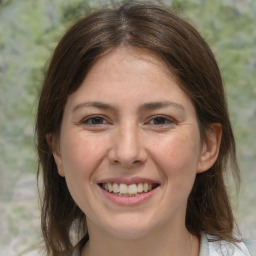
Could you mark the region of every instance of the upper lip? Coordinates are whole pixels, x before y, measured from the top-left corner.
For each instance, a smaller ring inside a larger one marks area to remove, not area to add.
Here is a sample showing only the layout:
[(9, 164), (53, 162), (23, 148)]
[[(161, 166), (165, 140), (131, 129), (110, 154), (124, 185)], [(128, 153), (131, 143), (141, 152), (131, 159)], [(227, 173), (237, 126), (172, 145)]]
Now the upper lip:
[(156, 180), (153, 180), (149, 178), (135, 177), (111, 177), (113, 178), (108, 178), (102, 179), (97, 182), (98, 184), (109, 183), (126, 184), (128, 185), (133, 184), (145, 183), (152, 184), (160, 184), (160, 182)]

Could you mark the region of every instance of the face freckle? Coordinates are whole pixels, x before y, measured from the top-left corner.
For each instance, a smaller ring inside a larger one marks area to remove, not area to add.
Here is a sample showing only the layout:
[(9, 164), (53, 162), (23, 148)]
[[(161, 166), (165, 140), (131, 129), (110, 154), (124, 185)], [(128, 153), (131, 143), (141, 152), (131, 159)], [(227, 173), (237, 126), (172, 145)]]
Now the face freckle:
[[(177, 80), (154, 54), (144, 51), (128, 48), (119, 48), (113, 50), (100, 58), (91, 69), (78, 90), (69, 96), (65, 109), (61, 129), (59, 151), (55, 151), (54, 155), (57, 165), (62, 167), (68, 187), (73, 198), (86, 215), (89, 230), (99, 229), (103, 232), (120, 237), (141, 237), (150, 232), (163, 229), (167, 227), (174, 228), (185, 222), (186, 207), (187, 199), (192, 188), (201, 156), (201, 143), (195, 110), (191, 101), (179, 86)], [(129, 192), (129, 186), (133, 184), (130, 188), (138, 192), (137, 196), (126, 196), (113, 194), (111, 190), (114, 183), (118, 184), (117, 189)], [(145, 184), (146, 191), (139, 192), (139, 184)]]

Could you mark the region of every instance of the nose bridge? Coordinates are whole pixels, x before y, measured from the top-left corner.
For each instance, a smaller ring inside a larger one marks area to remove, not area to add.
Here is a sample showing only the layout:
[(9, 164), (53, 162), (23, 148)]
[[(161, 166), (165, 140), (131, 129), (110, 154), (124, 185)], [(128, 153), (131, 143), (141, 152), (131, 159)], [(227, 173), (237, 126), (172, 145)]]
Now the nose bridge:
[(138, 125), (132, 122), (125, 122), (118, 127), (117, 133), (114, 139), (114, 141), (112, 149), (112, 161), (116, 163), (118, 163), (125, 166), (130, 166), (130, 167), (136, 164), (144, 162), (146, 158), (146, 154), (143, 142), (140, 131)]

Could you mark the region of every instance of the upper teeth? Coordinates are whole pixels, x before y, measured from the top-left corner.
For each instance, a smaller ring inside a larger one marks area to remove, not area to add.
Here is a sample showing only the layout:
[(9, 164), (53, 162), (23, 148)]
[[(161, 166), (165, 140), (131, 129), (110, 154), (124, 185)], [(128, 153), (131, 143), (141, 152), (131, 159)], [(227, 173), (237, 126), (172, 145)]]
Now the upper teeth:
[(102, 187), (109, 192), (111, 192), (120, 195), (136, 195), (139, 193), (147, 192), (152, 190), (153, 186), (154, 185), (146, 183), (132, 184), (128, 185), (126, 184), (120, 183), (122, 184), (112, 183), (104, 183), (103, 182)]

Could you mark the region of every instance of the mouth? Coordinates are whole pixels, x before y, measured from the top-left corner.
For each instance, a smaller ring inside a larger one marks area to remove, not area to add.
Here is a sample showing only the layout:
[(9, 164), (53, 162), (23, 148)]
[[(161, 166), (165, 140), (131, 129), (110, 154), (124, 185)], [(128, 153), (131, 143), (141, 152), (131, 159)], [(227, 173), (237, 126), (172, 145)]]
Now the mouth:
[(153, 190), (160, 186), (160, 184), (154, 183), (146, 183), (148, 182), (140, 183), (127, 184), (123, 183), (113, 183), (109, 182), (107, 183), (99, 183), (98, 185), (104, 190), (110, 193), (114, 194), (118, 196), (129, 197), (135, 197), (144, 194), (148, 193)]

